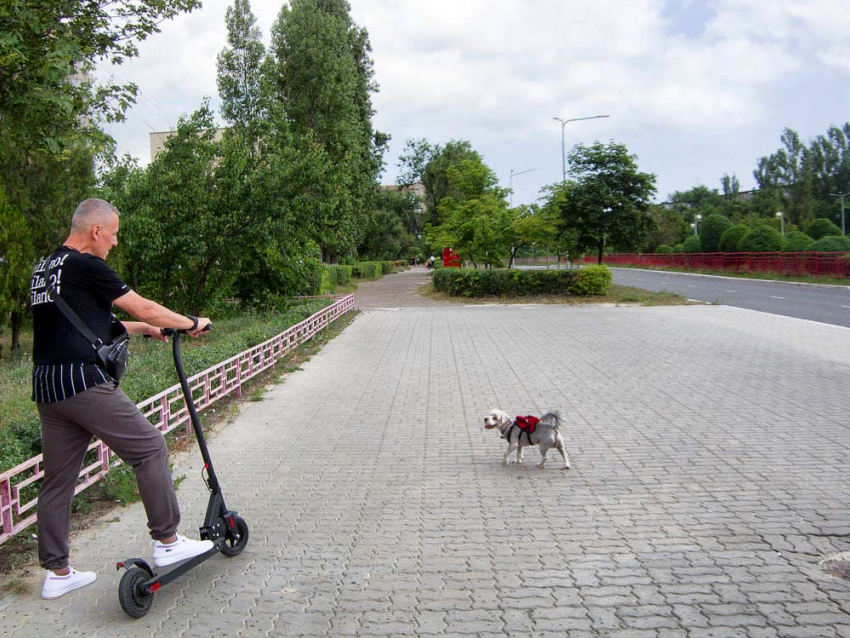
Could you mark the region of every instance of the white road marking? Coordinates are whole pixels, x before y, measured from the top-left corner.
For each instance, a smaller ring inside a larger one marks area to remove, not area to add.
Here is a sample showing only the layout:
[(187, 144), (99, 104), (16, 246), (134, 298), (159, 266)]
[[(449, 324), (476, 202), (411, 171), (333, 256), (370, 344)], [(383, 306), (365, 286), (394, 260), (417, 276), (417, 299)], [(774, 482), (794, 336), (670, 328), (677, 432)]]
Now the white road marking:
[(688, 284), (687, 287), (691, 287), (694, 288), (697, 286)]
[(779, 296), (770, 296), (770, 298), (778, 299), (783, 300), (786, 298)]
[(727, 290), (724, 292), (735, 293), (737, 292), (734, 290)]
[(846, 309), (850, 309), (850, 306), (844, 305), (841, 306), (841, 307)]

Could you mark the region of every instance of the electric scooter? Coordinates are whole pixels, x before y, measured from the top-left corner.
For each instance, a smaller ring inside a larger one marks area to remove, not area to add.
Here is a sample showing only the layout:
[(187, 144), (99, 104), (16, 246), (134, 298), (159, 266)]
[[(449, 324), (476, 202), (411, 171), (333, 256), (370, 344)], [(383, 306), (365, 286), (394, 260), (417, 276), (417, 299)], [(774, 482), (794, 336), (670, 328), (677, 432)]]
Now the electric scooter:
[(236, 512), (227, 509), (198, 417), (180, 355), (180, 337), (186, 330), (162, 329), (163, 334), (172, 337), (173, 358), (192, 424), (203, 459), (206, 476), (205, 480), (210, 496), (204, 523), (200, 528), (200, 539), (213, 541), (214, 545), (208, 552), (189, 559), (163, 574), (158, 573), (143, 559), (133, 558), (117, 563), (117, 570), (125, 567), (126, 571), (120, 580), (118, 594), (122, 609), (132, 618), (141, 618), (150, 610), (155, 592), (218, 553), (233, 557), (241, 553), (247, 545), (249, 534), (248, 524)]

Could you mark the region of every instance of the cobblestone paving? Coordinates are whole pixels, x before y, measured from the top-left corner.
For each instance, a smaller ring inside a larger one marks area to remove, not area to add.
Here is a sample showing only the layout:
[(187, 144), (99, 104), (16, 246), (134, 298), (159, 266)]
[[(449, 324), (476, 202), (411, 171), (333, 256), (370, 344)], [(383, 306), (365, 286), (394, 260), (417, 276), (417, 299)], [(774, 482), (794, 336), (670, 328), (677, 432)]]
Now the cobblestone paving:
[[(0, 636), (502, 636), (650, 638), (850, 637), (850, 583), (828, 577), (816, 566), (820, 557), (849, 549), (848, 426), (850, 422), (850, 329), (719, 306), (612, 308), (538, 306), (440, 307), (366, 311), (323, 351), (258, 402), (246, 403), (239, 417), (212, 440), (211, 450), (228, 500), (251, 524), (250, 546), (237, 558), (216, 557), (157, 594), (152, 611), (133, 622), (118, 608), (114, 562), (147, 551), (142, 507), (132, 506), (111, 515), (117, 519), (75, 538), (73, 560), (76, 567), (99, 570), (96, 584), (49, 603), (33, 594), (0, 600)], [(501, 466), (503, 446), (496, 433), (482, 431), (484, 413), (495, 406), (520, 414), (560, 408), (573, 470), (537, 469), (538, 451), (527, 450), (525, 465)], [(202, 517), (205, 500), (195, 456), (177, 458), (177, 471), (188, 476), (179, 491), (187, 533)]]

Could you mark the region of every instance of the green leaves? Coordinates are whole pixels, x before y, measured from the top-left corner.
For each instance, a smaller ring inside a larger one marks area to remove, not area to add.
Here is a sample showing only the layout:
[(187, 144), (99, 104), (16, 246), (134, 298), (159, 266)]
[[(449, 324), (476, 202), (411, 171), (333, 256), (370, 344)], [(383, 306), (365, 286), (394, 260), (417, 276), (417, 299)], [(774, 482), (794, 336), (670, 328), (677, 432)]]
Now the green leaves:
[(630, 155), (624, 145), (614, 143), (604, 144), (598, 142), (590, 146), (578, 145), (570, 155), (570, 174), (575, 180), (561, 189), (553, 189), (553, 196), (559, 197), (563, 230), (573, 235), (576, 248), (580, 251), (596, 248), (600, 263), (606, 245), (618, 250), (629, 250), (639, 245), (654, 227), (654, 222), (649, 213), (651, 196), (655, 193), (655, 176), (638, 171), (635, 155)]
[(315, 197), (311, 221), (312, 239), (321, 246), (323, 258), (327, 261), (353, 252), (363, 236), (367, 220), (367, 211), (374, 199), (388, 136), (373, 130), (371, 96), (376, 90), (368, 34), (351, 21), (349, 4), (341, 0), (293, 0), (290, 6), (284, 5), (272, 33), (272, 60), (266, 65), (275, 99), (281, 103), (295, 139), (312, 139), (327, 157), (328, 165), (320, 175), (322, 183), (315, 183), (309, 193), (329, 193), (332, 197)]

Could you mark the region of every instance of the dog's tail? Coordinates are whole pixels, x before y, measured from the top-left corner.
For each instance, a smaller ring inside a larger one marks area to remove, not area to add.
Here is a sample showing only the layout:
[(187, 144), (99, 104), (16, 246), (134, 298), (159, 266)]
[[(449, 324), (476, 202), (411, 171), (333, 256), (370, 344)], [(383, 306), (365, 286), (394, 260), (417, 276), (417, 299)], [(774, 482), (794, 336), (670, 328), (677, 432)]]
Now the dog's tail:
[(556, 411), (547, 412), (541, 416), (539, 425), (548, 426), (557, 429), (559, 428), (561, 422), (561, 418), (560, 412), (556, 410)]

